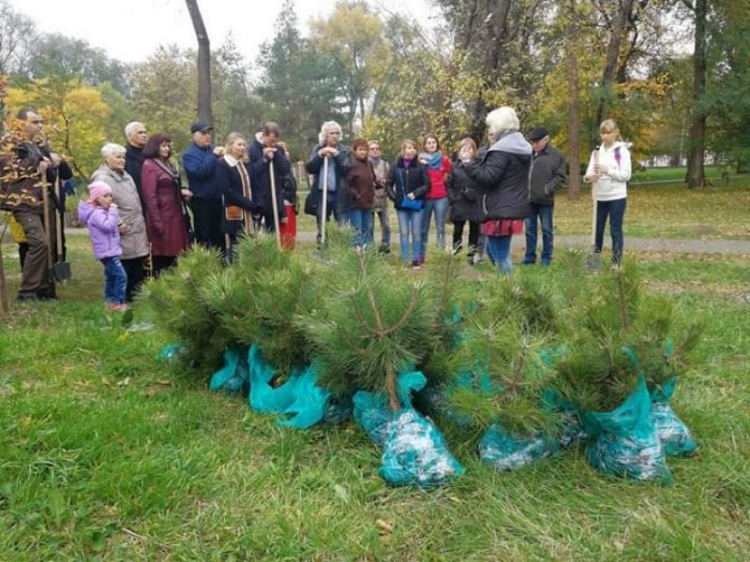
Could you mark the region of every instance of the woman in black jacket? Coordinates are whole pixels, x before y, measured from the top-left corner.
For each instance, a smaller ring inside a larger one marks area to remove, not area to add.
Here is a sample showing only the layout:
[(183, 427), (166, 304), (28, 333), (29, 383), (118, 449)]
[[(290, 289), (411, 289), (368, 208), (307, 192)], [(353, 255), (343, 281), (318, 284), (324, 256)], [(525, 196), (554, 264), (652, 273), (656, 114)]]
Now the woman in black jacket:
[(453, 164), (446, 183), (450, 205), (449, 220), (454, 224), (453, 235), (453, 248), (454, 252), (459, 252), (464, 248), (462, 244), (464, 225), (469, 222), (469, 236), (468, 259), (470, 265), (474, 265), (474, 257), (477, 249), (479, 236), (480, 200), (480, 190), (475, 181), (466, 174), (466, 167), (475, 163), (477, 156), (477, 146), (473, 139), (467, 137), (460, 142), (457, 160)]
[(222, 228), (225, 238), (226, 262), (233, 263), (239, 238), (242, 234), (249, 235), (253, 234), (253, 213), (257, 210), (252, 198), (250, 169), (247, 165), (248, 160), (246, 142), (243, 136), (239, 133), (233, 132), (228, 135), (226, 143), (224, 156), (218, 160), (215, 174), (216, 184), (221, 189), (224, 212), (222, 218)]
[(523, 223), (528, 212), (528, 182), (532, 151), (532, 147), (518, 130), (520, 125), (514, 109), (507, 107), (501, 107), (489, 113), (486, 120), (493, 143), (476, 165), (466, 168), (467, 174), (476, 181), (484, 193), (481, 205), (481, 211), (483, 216), (482, 233), (486, 235), (486, 249), (491, 261), (501, 274), (512, 274), (511, 247), (512, 234), (521, 234), (523, 227)]
[[(424, 204), (424, 197), (429, 190), (430, 182), (426, 169), (417, 159), (417, 146), (415, 142), (407, 139), (402, 142), (400, 156), (391, 169), (386, 187), (388, 195), (394, 202), (398, 217), (401, 259), (407, 266), (411, 263), (413, 269), (420, 269), (419, 257), (422, 253), (421, 242), (421, 231), (422, 211)], [(411, 254), (409, 249), (411, 241)]]

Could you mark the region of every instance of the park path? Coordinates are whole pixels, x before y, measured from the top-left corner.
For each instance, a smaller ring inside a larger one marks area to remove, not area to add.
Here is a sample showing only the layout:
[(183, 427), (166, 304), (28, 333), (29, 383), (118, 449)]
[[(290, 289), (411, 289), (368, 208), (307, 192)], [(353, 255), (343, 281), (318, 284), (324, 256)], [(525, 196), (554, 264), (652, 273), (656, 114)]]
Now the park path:
[[(750, 240), (720, 240), (686, 239), (646, 238), (625, 237), (625, 250), (683, 253), (738, 255), (750, 255)], [(590, 235), (556, 235), (555, 240), (556, 247), (567, 246), (588, 246), (590, 242)], [(298, 232), (297, 238), (300, 242), (315, 243), (315, 231)], [(66, 228), (66, 235), (76, 235), (87, 234), (87, 230), (83, 228)], [(513, 247), (516, 248), (525, 246), (525, 239), (523, 235), (513, 236)], [(392, 239), (394, 248), (398, 245), (398, 234), (392, 230)], [(609, 245), (609, 239), (605, 238), (605, 250)]]

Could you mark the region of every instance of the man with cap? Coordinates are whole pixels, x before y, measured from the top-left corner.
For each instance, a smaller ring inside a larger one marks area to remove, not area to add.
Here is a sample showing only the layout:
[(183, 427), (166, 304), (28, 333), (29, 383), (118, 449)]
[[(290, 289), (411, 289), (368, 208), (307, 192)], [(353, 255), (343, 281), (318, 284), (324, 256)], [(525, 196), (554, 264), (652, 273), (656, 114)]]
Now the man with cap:
[(542, 234), (542, 242), (541, 265), (548, 266), (552, 260), (553, 246), (553, 222), (554, 200), (555, 191), (561, 188), (566, 178), (565, 160), (561, 152), (549, 144), (550, 135), (545, 128), (541, 127), (533, 130), (529, 136), (533, 151), (529, 185), (529, 192), (530, 210), (525, 222), (526, 240), (526, 250), (523, 264), (534, 264), (536, 260), (537, 232), (537, 222), (541, 222)]
[(194, 221), (195, 241), (207, 247), (223, 250), (224, 246), (224, 237), (221, 230), (223, 208), (220, 189), (217, 185), (215, 179), (216, 166), (218, 158), (223, 154), (223, 148), (211, 146), (213, 129), (207, 122), (200, 120), (193, 123), (190, 129), (194, 143), (183, 153), (183, 162), (190, 189), (194, 194), (190, 201)]

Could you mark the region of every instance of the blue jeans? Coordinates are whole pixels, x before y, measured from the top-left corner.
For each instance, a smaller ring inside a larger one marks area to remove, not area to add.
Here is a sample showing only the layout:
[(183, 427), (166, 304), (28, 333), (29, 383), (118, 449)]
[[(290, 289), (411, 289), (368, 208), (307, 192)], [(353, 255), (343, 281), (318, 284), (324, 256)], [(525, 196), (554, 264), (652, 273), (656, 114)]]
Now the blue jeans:
[(538, 233), (537, 222), (541, 222), (542, 234), (542, 242), (541, 265), (549, 265), (551, 261), (553, 252), (553, 219), (554, 205), (542, 205), (534, 203), (530, 203), (530, 212), (525, 222), (526, 248), (524, 263), (531, 264), (535, 263), (536, 259), (537, 233)]
[(112, 304), (124, 304), (126, 301), (127, 275), (119, 257), (110, 257), (101, 260), (104, 266), (105, 276), (105, 302)]
[[(408, 264), (417, 260), (422, 255), (421, 236), (421, 226), (423, 210), (407, 210), (397, 209), (397, 213), (399, 228), (401, 258), (404, 263)], [(409, 250), (409, 243), (411, 240), (411, 254)]]
[[(390, 247), (391, 235), (388, 208), (387, 207), (374, 211), (378, 218), (382, 234), (381, 243), (383, 247)], [(374, 240), (374, 220), (373, 222), (373, 227), (371, 230), (370, 240)]]
[(506, 236), (486, 236), (486, 251), (492, 264), (496, 267), (499, 273), (503, 275), (511, 275), (513, 268), (511, 258), (511, 243), (512, 235)]
[(421, 227), (421, 256), (425, 255), (428, 242), (431, 219), (433, 211), (435, 215), (437, 235), (437, 244), (439, 248), (445, 249), (445, 227), (449, 205), (449, 201), (447, 197), (438, 199), (425, 199), (425, 204), (423, 209), (424, 215)]
[(622, 226), (626, 207), (626, 197), (618, 200), (597, 202), (597, 214), (595, 244), (595, 251), (600, 254), (603, 244), (604, 230), (608, 215), (610, 222), (610, 231), (612, 239), (612, 263), (619, 264), (621, 260), (624, 246), (624, 239)]
[(354, 245), (361, 247), (372, 243), (373, 223), (373, 211), (369, 209), (351, 209), (349, 212), (349, 219), (351, 224), (355, 231)]

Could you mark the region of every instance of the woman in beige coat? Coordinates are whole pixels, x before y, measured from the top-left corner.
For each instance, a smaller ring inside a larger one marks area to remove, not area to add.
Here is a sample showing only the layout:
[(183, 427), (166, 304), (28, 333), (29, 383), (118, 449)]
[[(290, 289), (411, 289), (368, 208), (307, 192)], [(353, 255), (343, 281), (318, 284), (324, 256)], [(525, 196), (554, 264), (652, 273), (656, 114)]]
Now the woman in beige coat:
[(149, 244), (142, 205), (134, 180), (125, 170), (126, 150), (123, 146), (112, 143), (106, 143), (101, 150), (103, 164), (92, 174), (92, 180), (105, 181), (113, 190), (113, 202), (117, 205), (121, 222), (120, 227), (120, 239), (123, 252), (120, 260), (127, 274), (126, 302), (131, 302), (135, 293), (143, 281), (145, 273), (144, 269), (149, 250)]

